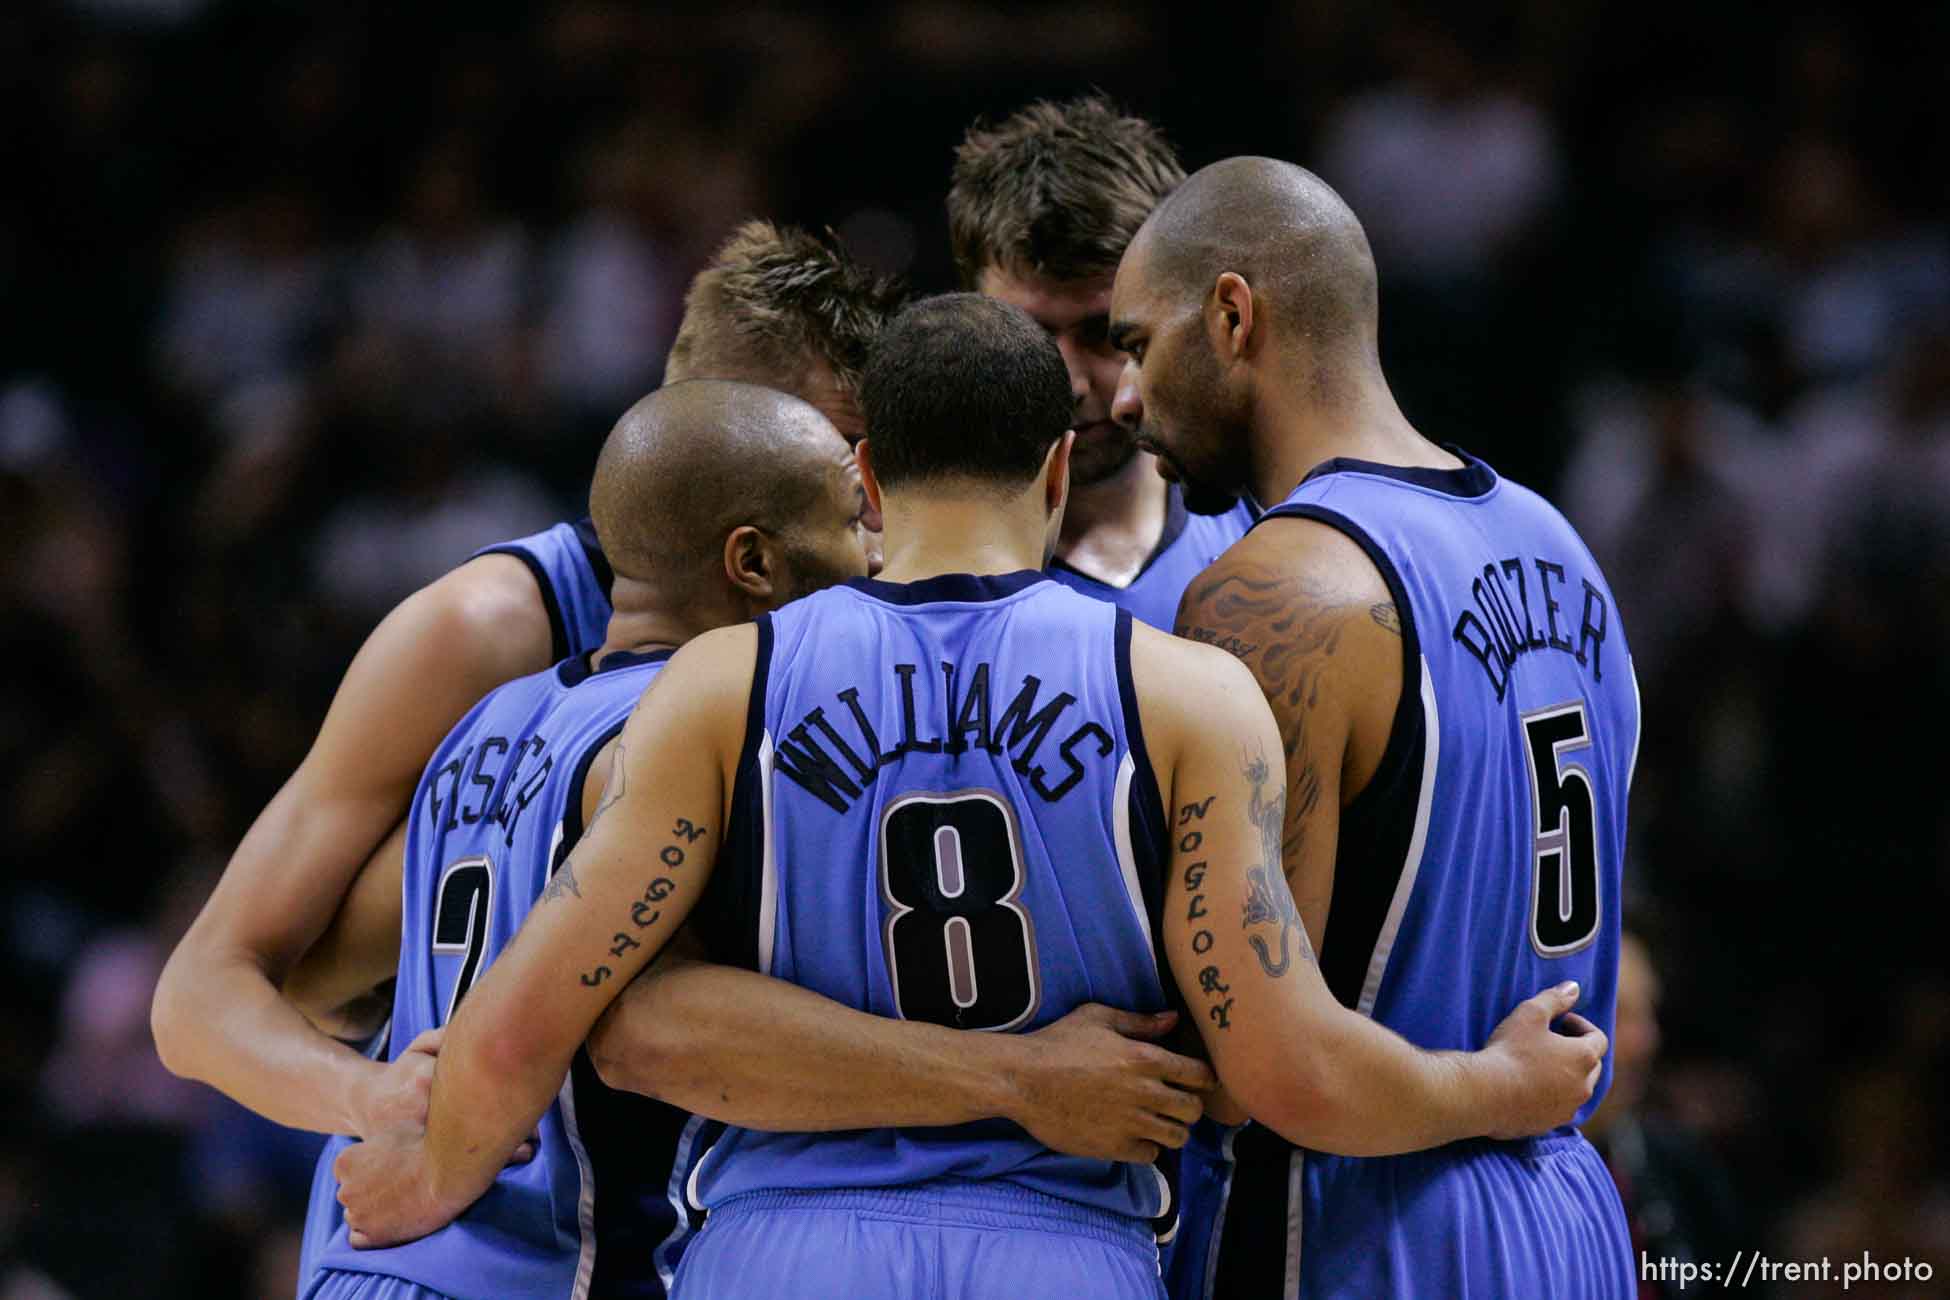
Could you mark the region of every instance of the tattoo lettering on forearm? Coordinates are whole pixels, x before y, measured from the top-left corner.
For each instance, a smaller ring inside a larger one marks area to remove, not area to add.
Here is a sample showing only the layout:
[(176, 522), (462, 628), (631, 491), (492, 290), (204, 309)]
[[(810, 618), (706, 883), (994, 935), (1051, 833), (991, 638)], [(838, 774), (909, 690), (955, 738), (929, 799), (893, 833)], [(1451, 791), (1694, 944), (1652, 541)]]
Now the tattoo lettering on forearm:
[[(677, 882), (671, 875), (657, 874), (649, 880), (640, 898), (629, 902), (629, 922), (639, 932), (658, 922), (662, 914), (659, 904), (670, 897), (677, 889)], [(657, 860), (665, 868), (676, 871), (687, 863), (687, 851), (678, 840), (691, 845), (709, 833), (708, 829), (689, 819), (679, 818), (671, 832), (672, 841), (658, 851)], [(632, 951), (644, 947), (643, 942), (627, 931), (617, 930), (606, 949), (608, 955), (619, 958)], [(592, 971), (579, 975), (580, 982), (587, 987), (597, 987), (615, 973), (607, 965), (598, 965)], [(610, 802), (607, 795), (597, 817)]]
[[(1189, 826), (1204, 819), (1217, 796), (1207, 796), (1202, 800), (1183, 804), (1178, 811), (1176, 824), (1181, 830), (1175, 847), (1180, 854), (1187, 855), (1197, 852), (1203, 842), (1203, 831)], [(1200, 989), (1216, 1003), (1208, 1008), (1208, 1015), (1219, 1028), (1228, 1029), (1232, 998), (1224, 996), (1229, 990), (1215, 964), (1201, 968), (1198, 978)], [(1201, 860), (1186, 864), (1182, 874), (1183, 887), (1188, 899), (1186, 917), (1188, 923), (1205, 919), (1209, 914), (1203, 887), (1209, 867), (1208, 862)], [(1204, 957), (1216, 943), (1210, 928), (1193, 929), (1190, 942), (1194, 953)]]

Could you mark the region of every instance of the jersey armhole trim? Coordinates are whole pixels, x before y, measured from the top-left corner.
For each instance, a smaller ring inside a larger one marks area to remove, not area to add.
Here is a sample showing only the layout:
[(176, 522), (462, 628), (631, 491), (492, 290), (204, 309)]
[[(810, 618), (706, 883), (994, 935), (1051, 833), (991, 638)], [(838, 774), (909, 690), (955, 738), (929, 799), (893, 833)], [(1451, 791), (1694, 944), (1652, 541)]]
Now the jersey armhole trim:
[(1115, 816), (1130, 817), (1134, 867), (1153, 935), (1158, 977), (1168, 1005), (1181, 1006), (1176, 985), (1156, 936), (1163, 935), (1163, 909), (1169, 872), (1168, 825), (1163, 798), (1144, 738), (1130, 658), (1134, 619), (1129, 611), (1118, 606), (1115, 611), (1114, 641), (1116, 666), (1128, 754), (1133, 766), (1130, 794), (1123, 807), (1114, 810)]
[(584, 515), (571, 525), (584, 557), (596, 581), (598, 588), (606, 599), (610, 598), (614, 580), (613, 569), (602, 547), (591, 517)]
[(576, 846), (585, 828), (582, 822), (582, 807), (587, 778), (597, 757), (608, 743), (622, 733), (629, 720), (627, 715), (603, 730), (586, 749), (578, 760), (570, 782), (562, 818), (562, 835), (554, 850), (554, 860), (549, 863), (549, 873), (551, 877)]
[(505, 545), (486, 548), (471, 558), (493, 555), (509, 555), (522, 562), (536, 582), (548, 616), (551, 642), (550, 663), (559, 663), (570, 656), (566, 624), (554, 586), (540, 560), (530, 552), (517, 546)]

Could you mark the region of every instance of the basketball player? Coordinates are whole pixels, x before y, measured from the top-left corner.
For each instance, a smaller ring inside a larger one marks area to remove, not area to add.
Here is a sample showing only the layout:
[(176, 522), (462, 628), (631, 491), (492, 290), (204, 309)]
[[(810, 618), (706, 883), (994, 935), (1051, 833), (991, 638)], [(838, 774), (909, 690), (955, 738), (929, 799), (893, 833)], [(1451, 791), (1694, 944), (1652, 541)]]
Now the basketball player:
[[(613, 609), (600, 648), (491, 691), (435, 751), (409, 811), (404, 886), (406, 920), (390, 1036), (393, 1056), (443, 1024), (549, 882), (555, 844), (572, 843), (593, 813), (599, 781), (586, 780), (646, 686), (676, 647), (700, 632), (740, 620), (868, 568), (858, 522), (858, 478), (849, 447), (825, 418), (800, 400), (754, 385), (702, 380), (667, 386), (627, 412), (605, 443), (591, 487), (591, 518), (613, 570)], [(678, 1133), (645, 1101), (605, 1093), (584, 1065), (538, 1123), (533, 1162), (508, 1168), (456, 1224), (414, 1244), (385, 1252), (354, 1253), (338, 1233), (304, 1294), (324, 1298), (433, 1295), (493, 1297), (615, 1293), (614, 1274), (639, 1275), (662, 1241), (664, 1190)]]
[[(1179, 632), (1230, 651), (1253, 671), (1279, 722), (1287, 764), (1284, 866), (1309, 932), (1323, 937), (1321, 974), (1340, 1001), (1432, 1051), (1477, 1043), (1517, 992), (1568, 979), (1583, 986), (1585, 1014), (1608, 1034), (1613, 1024), (1626, 799), (1640, 727), (1636, 687), (1616, 605), (1587, 548), (1553, 507), (1468, 454), (1425, 441), (1396, 407), (1377, 359), (1377, 277), (1357, 219), (1319, 178), (1286, 163), (1241, 157), (1199, 171), (1155, 211), (1124, 257), (1113, 294), (1112, 336), (1131, 361), (1117, 410), (1199, 509), (1218, 510), (1243, 491), (1274, 507), (1186, 592)], [(1353, 1160), (1304, 1151), (1267, 1127), (1243, 1131), (1212, 1286), (1220, 1296), (1630, 1296), (1632, 1263), (1617, 1195), (1598, 1155), (1569, 1125), (1535, 1140), (1467, 1143), (1387, 1160)]]
[[(362, 961), (297, 964), (333, 919), (362, 863), (405, 813), (414, 785), (442, 737), (492, 687), (601, 646), (609, 614), (609, 565), (587, 520), (491, 548), (401, 604), (374, 632), (350, 668), (308, 757), (241, 843), (219, 887), (172, 957), (157, 990), (153, 1021), (159, 1053), (172, 1071), (210, 1083), (258, 1113), (293, 1127), (358, 1137), (424, 1112), (428, 1055), (414, 1051), (381, 1065), (390, 997), (364, 996), (395, 967), (400, 939), (397, 841), (375, 856), (393, 865), (359, 893), (372, 904), (349, 928)], [(1038, 1044), (1042, 1051), (1001, 1056), (983, 1039), (888, 1037), (889, 1025), (751, 974), (698, 964), (636, 989), (604, 1027), (610, 1057), (620, 1063), (661, 1065), (659, 1095), (678, 1103), (725, 1098), (756, 1107), (733, 1117), (785, 1127), (912, 1120), (921, 1105), (943, 1120), (1004, 1113), (1089, 1151), (1117, 1151), (1174, 1134), (1155, 1112), (1190, 1119), (1197, 1103), (1163, 1084), (1199, 1085), (1202, 1067), (1120, 1035), (1157, 1036), (1167, 1024), (1094, 1009)], [(705, 375), (739, 378), (798, 393), (853, 437), (863, 428), (853, 396), (868, 344), (893, 304), (893, 290), (814, 237), (756, 222), (739, 229), (692, 284), (666, 373), (673, 382)], [(317, 1018), (343, 1038), (371, 1039), (372, 1057), (315, 1029), (278, 990), (290, 975), (337, 965), (339, 985), (361, 996), (320, 1001)], [(330, 1168), (342, 1140), (322, 1155), (307, 1218), (303, 1269), (308, 1276), (340, 1218)], [(741, 1044), (760, 1031), (777, 1040), (788, 1040), (803, 1071), (776, 1081), (753, 1077)], [(737, 1052), (717, 1051), (720, 1031), (743, 1031)]]
[[(1286, 1135), (1341, 1150), (1388, 1153), (1486, 1132), (1521, 1133), (1563, 1122), (1589, 1094), (1605, 1044), (1602, 1035), (1558, 1036), (1547, 1026), (1575, 995), (1560, 987), (1523, 1004), (1483, 1052), (1428, 1054), (1335, 1003), (1304, 953), (1307, 939), (1279, 869), (1278, 733), (1248, 673), (1224, 654), (1135, 624), (1128, 613), (1050, 583), (1039, 570), (1060, 525), (1071, 453), (1070, 394), (1060, 357), (1031, 319), (1009, 306), (961, 293), (906, 308), (876, 345), (862, 391), (872, 439), (859, 450), (863, 479), (886, 513), (893, 547), (883, 581), (858, 580), (787, 606), (751, 625), (705, 634), (672, 660), (619, 739), (601, 810), (516, 938), (469, 994), (440, 1049), (427, 1124), (352, 1147), (338, 1161), (352, 1240), (378, 1246), (419, 1236), (472, 1203), (557, 1092), (586, 1031), (621, 986), (694, 914), (719, 947), (759, 968), (885, 1015), (1000, 1032), (1042, 1024), (1088, 997), (1162, 1006), (1159, 944), (1222, 1076), (1248, 1110)], [(1149, 1220), (1168, 1207), (1154, 1167), (1063, 1157), (1011, 1125), (975, 1126), (797, 1135), (733, 1128), (698, 1165), (689, 1187), (712, 1216), (680, 1266), (676, 1293), (696, 1297), (995, 1295), (1162, 1295)]]
[(1065, 102), (1032, 104), (996, 125), (972, 127), (958, 148), (947, 206), (954, 255), (963, 286), (1020, 307), (1047, 330), (1063, 357), (1074, 399), (1071, 495), (1049, 572), (1059, 583), (1118, 605), (1154, 627), (1170, 631), (1181, 594), (1191, 578), (1246, 532), (1255, 516), (1244, 503), (1220, 517), (1188, 514), (1180, 490), (1157, 476), (1152, 455), (1137, 448), (1133, 430), (1114, 422), (1111, 412), (1124, 359), (1108, 342), (1108, 309), (1112, 280), (1123, 251), (1151, 209), (1185, 177), (1176, 155), (1157, 127), (1122, 113), (1100, 96)]

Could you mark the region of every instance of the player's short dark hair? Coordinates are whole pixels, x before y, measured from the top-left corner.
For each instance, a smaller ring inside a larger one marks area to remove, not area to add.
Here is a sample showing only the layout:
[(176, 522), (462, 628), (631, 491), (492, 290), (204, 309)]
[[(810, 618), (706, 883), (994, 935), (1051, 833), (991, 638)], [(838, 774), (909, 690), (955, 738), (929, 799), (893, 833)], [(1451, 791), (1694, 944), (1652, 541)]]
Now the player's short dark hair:
[(665, 365), (671, 381), (699, 378), (736, 379), (794, 391), (813, 360), (824, 361), (843, 390), (855, 393), (874, 338), (905, 297), (901, 284), (856, 262), (834, 241), (798, 228), (752, 219), (739, 227), (693, 280), (686, 295), (683, 319)]
[(1092, 95), (1064, 102), (1037, 101), (994, 126), (981, 121), (969, 130), (958, 148), (946, 205), (953, 252), (963, 287), (972, 288), (987, 265), (1060, 283), (1089, 280), (1113, 273), (1125, 249), (1155, 205), (1186, 177), (1176, 154), (1157, 127), (1142, 119), (1121, 113), (1106, 97)]
[(973, 293), (952, 293), (922, 300), (908, 306), (884, 329), (871, 354), (860, 391), (875, 475), (886, 488), (917, 481), (962, 481), (1005, 487), (1021, 486), (1038, 472), (1050, 448), (1070, 427), (1074, 401), (1063, 359), (1045, 331), (1020, 309)]

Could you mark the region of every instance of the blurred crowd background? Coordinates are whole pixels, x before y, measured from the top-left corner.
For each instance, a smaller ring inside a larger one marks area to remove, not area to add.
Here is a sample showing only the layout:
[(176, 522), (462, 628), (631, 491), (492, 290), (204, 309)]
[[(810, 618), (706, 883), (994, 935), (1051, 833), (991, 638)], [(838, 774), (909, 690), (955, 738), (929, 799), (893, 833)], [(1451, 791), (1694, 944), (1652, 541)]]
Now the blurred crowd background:
[(928, 290), (952, 287), (942, 202), (953, 146), (972, 118), (1095, 87), (1163, 125), (1191, 166), (1245, 151), (1301, 160), (1340, 188), (1369, 228), (1381, 270), (1383, 358), (1411, 420), (1553, 495), (1599, 552), (1633, 638), (1647, 719), (1634, 799), (1630, 922), (1644, 941), (1637, 1009), (1622, 1027), (1619, 1107), (1677, 1169), (1637, 1214), (1642, 1243), (1927, 1258), (1950, 1276), (1942, 1105), (1950, 1016), (1950, 810), (1938, 731), (1950, 711), (1950, 6), (1820, 8), (1731, 0), (1620, 6), (1573, 0), (1432, 7), (1326, 0), (1280, 6), (891, 0), (838, 7), (249, 0), (10, 0), (0, 11), (0, 723), (0, 976), (0, 1297), (286, 1296), (313, 1142), (267, 1126), (157, 1064), (146, 1023), (154, 975), (251, 817), (299, 759), (353, 648), (390, 604), (480, 546), (575, 513), (597, 445), (614, 415), (656, 382), (687, 278), (735, 221), (754, 213), (835, 229), (854, 252)]

